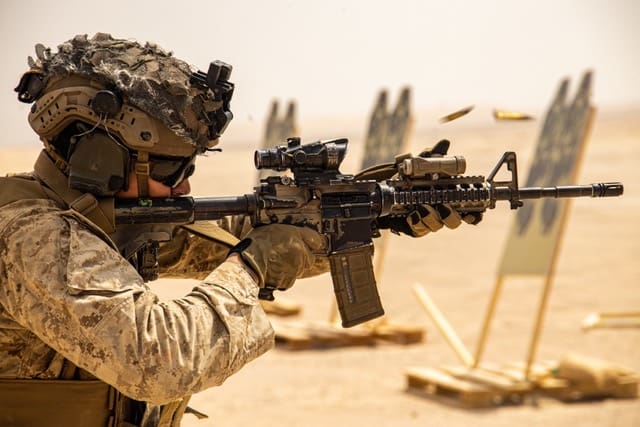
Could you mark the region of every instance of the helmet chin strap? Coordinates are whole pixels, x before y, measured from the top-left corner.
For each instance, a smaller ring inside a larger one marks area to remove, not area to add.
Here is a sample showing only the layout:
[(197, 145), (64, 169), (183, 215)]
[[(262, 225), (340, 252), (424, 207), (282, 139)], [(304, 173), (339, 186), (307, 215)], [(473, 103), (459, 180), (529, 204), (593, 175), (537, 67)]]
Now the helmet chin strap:
[(138, 151), (137, 158), (135, 164), (135, 171), (138, 188), (138, 198), (149, 198), (149, 178), (150, 170), (149, 157), (148, 152)]
[(47, 139), (41, 138), (41, 140), (44, 144), (45, 150), (49, 156), (54, 162), (55, 166), (62, 172), (65, 174), (68, 174), (68, 163), (66, 159), (59, 155), (56, 149)]

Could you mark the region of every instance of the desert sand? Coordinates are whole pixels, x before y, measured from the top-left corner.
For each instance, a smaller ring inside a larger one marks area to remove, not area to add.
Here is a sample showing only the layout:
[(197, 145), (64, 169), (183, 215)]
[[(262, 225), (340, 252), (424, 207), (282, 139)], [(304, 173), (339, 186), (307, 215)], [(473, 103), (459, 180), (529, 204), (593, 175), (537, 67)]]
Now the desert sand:
[[(481, 224), (440, 231), (421, 239), (391, 236), (378, 285), (389, 321), (422, 326), (427, 334), (423, 343), (406, 346), (387, 344), (377, 346), (297, 351), (277, 348), (247, 366), (221, 386), (195, 395), (190, 406), (209, 415), (204, 421), (186, 414), (183, 423), (187, 427), (276, 426), (567, 426), (640, 426), (640, 400), (608, 400), (569, 404), (546, 398), (520, 405), (478, 410), (464, 409), (406, 392), (405, 370), (410, 367), (432, 367), (460, 363), (410, 290), (414, 283), (421, 283), (473, 353), (513, 214), (505, 203), (486, 213)], [(596, 117), (580, 171), (578, 182), (621, 181), (625, 184), (625, 196), (613, 199), (580, 199), (573, 202), (559, 256), (556, 274), (538, 352), (538, 360), (556, 360), (571, 352), (596, 357), (640, 371), (640, 329), (604, 329), (582, 332), (581, 323), (588, 314), (598, 311), (638, 311), (640, 307), (640, 215), (640, 109), (629, 112), (601, 111)], [(428, 119), (418, 114), (411, 142), (414, 153), (444, 137), (452, 140), (451, 154), (465, 155), (468, 173), (487, 175), (504, 151), (512, 150), (518, 153), (521, 182), (525, 180), (541, 121), (479, 124), (465, 126), (463, 119), (447, 125), (419, 125)], [(508, 278), (483, 360), (494, 363), (523, 362), (529, 342), (534, 315), (543, 284), (543, 278)], [(193, 195), (229, 195), (249, 192), (256, 176), (251, 161), (260, 133), (237, 131), (223, 143), (224, 152), (199, 160), (197, 173), (192, 180)], [(328, 322), (333, 296), (329, 275), (299, 281), (283, 298), (301, 304), (303, 312), (296, 320)], [(344, 172), (354, 172), (360, 159), (366, 118), (350, 121), (301, 123), (303, 140), (348, 136), (351, 142)], [(30, 170), (40, 146), (35, 139), (28, 147), (1, 146), (0, 173)], [(187, 293), (194, 281), (165, 279), (150, 284), (162, 299), (177, 298)]]

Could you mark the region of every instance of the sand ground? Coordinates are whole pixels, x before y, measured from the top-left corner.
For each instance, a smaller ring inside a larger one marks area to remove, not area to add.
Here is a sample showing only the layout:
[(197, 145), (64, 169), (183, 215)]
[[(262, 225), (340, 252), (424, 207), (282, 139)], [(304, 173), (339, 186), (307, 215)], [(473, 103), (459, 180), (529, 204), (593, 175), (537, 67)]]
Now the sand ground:
[[(425, 327), (426, 342), (409, 346), (388, 345), (293, 352), (278, 348), (248, 365), (220, 387), (194, 395), (191, 406), (209, 415), (206, 421), (187, 415), (183, 424), (188, 427), (273, 426), (546, 426), (640, 426), (640, 400), (611, 400), (571, 404), (545, 399), (523, 405), (480, 410), (465, 409), (406, 393), (405, 369), (416, 366), (430, 367), (460, 363), (411, 292), (413, 283), (422, 283), (464, 342), (473, 352), (513, 214), (505, 203), (486, 214), (481, 225), (442, 231), (418, 240), (392, 236), (378, 283), (389, 320)], [(640, 329), (581, 331), (581, 320), (594, 311), (638, 311), (640, 307), (640, 228), (638, 224), (640, 204), (640, 113), (600, 115), (596, 119), (579, 175), (579, 182), (623, 181), (626, 195), (615, 199), (583, 199), (574, 201), (564, 237), (537, 359), (552, 360), (574, 352), (625, 365), (640, 373)], [(540, 122), (490, 124), (482, 128), (449, 127), (415, 128), (412, 146), (414, 152), (444, 136), (454, 141), (450, 153), (466, 156), (468, 174), (487, 174), (506, 149), (518, 152), (521, 179), (524, 183)], [(524, 360), (543, 279), (507, 279), (484, 359), (497, 364)], [(226, 142), (224, 152), (198, 162), (198, 171), (193, 181), (194, 195), (229, 195), (249, 192), (255, 176), (252, 166), (252, 148), (247, 144)], [(300, 281), (284, 297), (303, 306), (302, 320), (327, 321), (333, 297), (328, 275)], [(344, 170), (354, 172), (360, 158), (364, 125), (342, 123), (326, 127), (325, 138), (348, 136), (352, 142)], [(0, 173), (30, 169), (39, 147), (35, 141), (30, 147), (1, 147)], [(163, 298), (180, 297), (189, 291), (193, 281), (160, 280), (151, 286)]]

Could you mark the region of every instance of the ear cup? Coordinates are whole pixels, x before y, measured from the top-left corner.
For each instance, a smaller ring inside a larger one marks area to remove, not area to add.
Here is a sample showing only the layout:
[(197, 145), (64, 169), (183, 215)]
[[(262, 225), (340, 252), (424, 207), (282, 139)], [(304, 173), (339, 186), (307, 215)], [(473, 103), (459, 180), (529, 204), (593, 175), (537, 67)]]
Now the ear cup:
[(68, 161), (69, 167), (69, 186), (74, 189), (91, 193), (97, 196), (112, 196), (117, 192), (127, 187), (129, 170), (129, 151), (103, 132), (97, 130), (86, 135), (79, 137), (72, 147), (72, 151)]
[(91, 103), (91, 108), (100, 116), (104, 115), (107, 117), (113, 117), (121, 110), (122, 106), (122, 100), (118, 94), (109, 90), (101, 90), (96, 93)]

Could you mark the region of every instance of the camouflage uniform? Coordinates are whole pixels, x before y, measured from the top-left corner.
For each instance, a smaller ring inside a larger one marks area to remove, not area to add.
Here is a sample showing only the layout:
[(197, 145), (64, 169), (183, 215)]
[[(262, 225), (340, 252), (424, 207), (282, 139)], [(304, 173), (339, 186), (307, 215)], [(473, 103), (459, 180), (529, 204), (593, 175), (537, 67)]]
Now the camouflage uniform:
[[(164, 274), (205, 275), (204, 270), (213, 271), (185, 297), (161, 303), (133, 268), (87, 219), (69, 211), (49, 190), (32, 177), (7, 177), (0, 181), (0, 236), (0, 378), (27, 378), (52, 379), (65, 377), (65, 370), (74, 365), (81, 369), (71, 374), (74, 379), (92, 378), (90, 372), (132, 399), (159, 405), (175, 401), (212, 386), (218, 385), (248, 362), (273, 347), (273, 331), (257, 299), (258, 288), (251, 275), (239, 264), (224, 262), (229, 248), (182, 231), (176, 232), (176, 239), (164, 247), (160, 258)], [(146, 419), (153, 418), (154, 407), (148, 406)]]
[[(32, 104), (28, 121), (45, 145), (32, 174), (0, 178), (0, 425), (39, 425), (178, 425), (191, 394), (222, 383), (227, 377), (274, 346), (274, 333), (258, 300), (258, 279), (261, 285), (268, 271), (250, 269), (241, 262), (225, 261), (230, 248), (251, 229), (241, 217), (173, 230), (171, 225), (115, 225), (114, 199), (133, 182), (138, 183), (135, 197), (148, 198), (150, 178), (173, 190), (192, 173), (195, 156), (213, 149), (232, 117), (229, 104), (234, 86), (229, 80), (231, 66), (214, 60), (205, 74), (158, 47), (99, 33), (92, 38), (80, 35), (60, 45), (57, 54), (41, 45), (36, 46), (37, 59), (29, 59), (30, 70), (23, 75), (16, 89), (19, 100)], [(315, 260), (303, 238), (295, 248), (281, 242), (278, 251), (254, 238), (247, 249), (268, 251), (262, 257), (286, 279), (288, 288), (296, 277), (327, 271), (327, 260)], [(161, 303), (143, 282), (156, 276), (156, 242), (161, 242), (158, 259), (160, 275), (198, 278), (203, 281), (183, 298)], [(290, 253), (300, 250), (310, 265), (292, 265)], [(296, 240), (300, 232), (279, 231), (275, 235)], [(75, 403), (91, 385), (90, 398)], [(92, 419), (82, 419), (82, 411)]]

